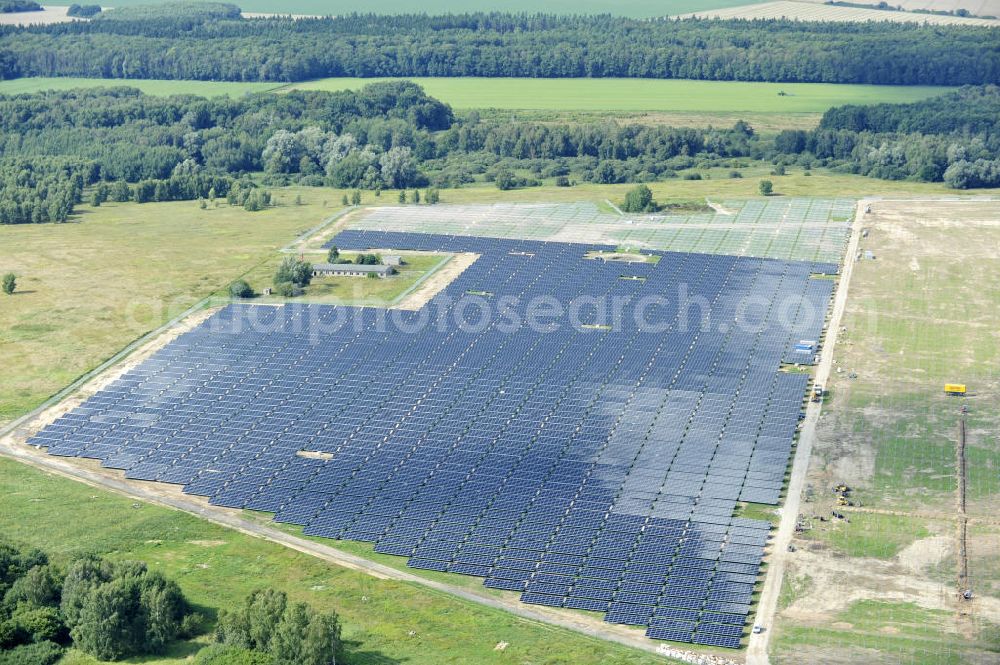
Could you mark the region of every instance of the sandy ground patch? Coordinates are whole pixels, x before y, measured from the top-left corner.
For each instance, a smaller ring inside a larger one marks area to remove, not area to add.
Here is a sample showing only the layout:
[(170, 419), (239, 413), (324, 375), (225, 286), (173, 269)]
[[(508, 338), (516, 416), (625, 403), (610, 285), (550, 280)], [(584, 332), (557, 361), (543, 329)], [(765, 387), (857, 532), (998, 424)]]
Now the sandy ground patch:
[(897, 556), (899, 563), (910, 572), (918, 575), (926, 572), (927, 568), (939, 564), (954, 553), (955, 538), (945, 535), (926, 538), (916, 541), (902, 550)]
[(391, 308), (395, 309), (419, 310), (456, 279), (480, 257), (476, 253), (459, 253), (453, 255), (449, 262), (425, 279), (416, 289), (406, 296)]

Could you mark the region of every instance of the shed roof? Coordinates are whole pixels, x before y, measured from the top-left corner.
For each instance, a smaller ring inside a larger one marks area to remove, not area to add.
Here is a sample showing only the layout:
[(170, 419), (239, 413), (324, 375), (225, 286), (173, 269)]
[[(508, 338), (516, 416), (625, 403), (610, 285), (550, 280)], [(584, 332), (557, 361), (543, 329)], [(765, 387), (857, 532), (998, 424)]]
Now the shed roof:
[(364, 265), (349, 263), (341, 264), (317, 263), (312, 265), (315, 272), (326, 273), (385, 273), (389, 271), (390, 266), (382, 265)]

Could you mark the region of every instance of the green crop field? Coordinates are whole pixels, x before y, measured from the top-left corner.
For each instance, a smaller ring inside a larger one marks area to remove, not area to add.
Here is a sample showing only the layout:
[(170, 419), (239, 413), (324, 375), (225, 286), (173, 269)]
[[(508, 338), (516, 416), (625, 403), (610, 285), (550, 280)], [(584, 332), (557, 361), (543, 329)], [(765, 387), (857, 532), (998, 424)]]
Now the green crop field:
[(166, 95), (192, 94), (206, 97), (223, 96), (239, 96), (250, 93), (272, 90), (281, 85), (274, 83), (255, 83), (135, 79), (103, 79), (64, 77), (33, 77), (0, 81), (0, 94), (8, 95), (39, 92), (53, 90), (61, 91), (79, 88), (89, 88), (127, 86), (137, 88), (146, 94), (168, 96)]
[[(581, 111), (662, 111), (685, 112), (821, 113), (835, 105), (886, 102), (912, 102), (945, 92), (949, 88), (913, 86), (880, 86), (800, 83), (774, 83), (643, 79), (556, 79), (412, 78), (430, 94), (460, 109), (482, 108)], [(357, 88), (374, 79), (332, 78), (296, 84), (281, 89), (338, 90)]]
[[(776, 115), (819, 114), (836, 105), (884, 102), (912, 102), (946, 92), (949, 88), (921, 86), (884, 86), (792, 83), (788, 84), (743, 82), (642, 79), (550, 79), (414, 78), (427, 92), (459, 109), (486, 109), (579, 112), (609, 111), (613, 112), (690, 113), (721, 115), (737, 113)], [(206, 96), (237, 95), (265, 91), (354, 89), (379, 79), (333, 78), (286, 85), (278, 83), (250, 83), (70, 78), (24, 78), (0, 82), (0, 93), (11, 94), (85, 87), (132, 86), (154, 95), (195, 94)]]
[[(306, 14), (311, 15), (335, 15), (356, 12), (368, 12), (384, 14), (419, 13), (435, 14), (473, 12), (543, 12), (561, 14), (597, 14), (608, 13), (622, 16), (649, 17), (679, 14), (698, 10), (730, 7), (753, 4), (756, 0), (621, 0), (617, 2), (606, 0), (549, 0), (543, 5), (527, 0), (479, 0), (472, 2), (461, 2), (457, 0), (426, 0), (420, 3), (415, 3), (404, 0), (372, 0), (362, 5), (348, 0), (239, 0), (235, 2), (245, 12)], [(152, 4), (156, 0), (116, 0), (114, 7), (121, 7)]]
[[(141, 559), (178, 582), (187, 596), (210, 618), (220, 609), (234, 606), (253, 589), (270, 585), (318, 608), (337, 611), (342, 621), (351, 665), (467, 663), (529, 664), (560, 663), (615, 665), (665, 663), (665, 659), (583, 635), (525, 620), (499, 610), (487, 608), (409, 583), (378, 579), (357, 571), (346, 569), (289, 549), (205, 522), (194, 516), (146, 504), (134, 504), (132, 500), (70, 480), (43, 473), (16, 462), (0, 459), (0, 534), (46, 549), (61, 563), (76, 553), (96, 552), (118, 559)], [(149, 665), (179, 665), (210, 640), (207, 636), (174, 644), (166, 657), (141, 659)], [(63, 660), (63, 665), (96, 665), (96, 661), (74, 651)], [(508, 644), (503, 651), (494, 650), (501, 641)]]

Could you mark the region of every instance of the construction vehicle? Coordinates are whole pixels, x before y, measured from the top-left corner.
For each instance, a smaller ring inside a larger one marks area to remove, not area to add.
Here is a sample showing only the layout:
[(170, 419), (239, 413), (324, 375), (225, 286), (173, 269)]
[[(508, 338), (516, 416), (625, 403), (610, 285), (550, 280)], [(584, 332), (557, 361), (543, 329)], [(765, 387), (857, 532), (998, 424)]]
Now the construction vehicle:
[(852, 491), (850, 487), (846, 486), (847, 485), (842, 483), (837, 485), (833, 488), (833, 492), (838, 493), (848, 493), (848, 494)]
[(854, 502), (850, 501), (845, 495), (842, 494), (837, 496), (837, 505), (840, 506), (854, 507), (855, 506)]
[(965, 396), (967, 392), (967, 386), (964, 384), (959, 384), (949, 383), (944, 385), (944, 391), (947, 395), (954, 396)]
[(813, 385), (812, 398), (812, 402), (820, 402), (822, 398), (826, 393), (826, 392), (822, 385), (818, 384)]

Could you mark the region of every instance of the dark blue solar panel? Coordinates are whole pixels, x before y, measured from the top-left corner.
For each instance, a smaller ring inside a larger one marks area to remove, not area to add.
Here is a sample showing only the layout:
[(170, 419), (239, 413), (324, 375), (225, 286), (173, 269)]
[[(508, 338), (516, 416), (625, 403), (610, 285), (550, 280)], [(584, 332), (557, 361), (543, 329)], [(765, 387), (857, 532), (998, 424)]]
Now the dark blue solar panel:
[[(754, 258), (657, 252), (658, 263), (626, 264), (585, 258), (586, 252), (610, 246), (347, 230), (331, 241), (343, 249), (390, 248), (478, 253), (476, 261), (420, 311), (306, 305), (225, 307), (30, 439), (54, 455), (89, 457), (136, 478), (176, 483), (218, 505), (274, 512), (278, 521), (302, 525), (306, 534), (374, 542), (376, 551), (408, 557), (410, 567), (482, 576), (490, 588), (521, 591), (524, 602), (599, 611), (611, 622), (650, 626), (650, 637), (737, 647), (771, 525), (732, 516), (737, 500), (778, 502), (808, 377), (778, 371), (782, 360), (814, 358), (795, 349), (819, 338), (833, 283), (808, 277), (818, 266)], [(600, 304), (617, 297), (614, 317), (604, 319)], [(709, 322), (701, 321), (700, 302), (708, 303)], [(560, 314), (539, 316), (539, 302)], [(646, 281), (623, 282), (621, 275), (641, 275)]]

